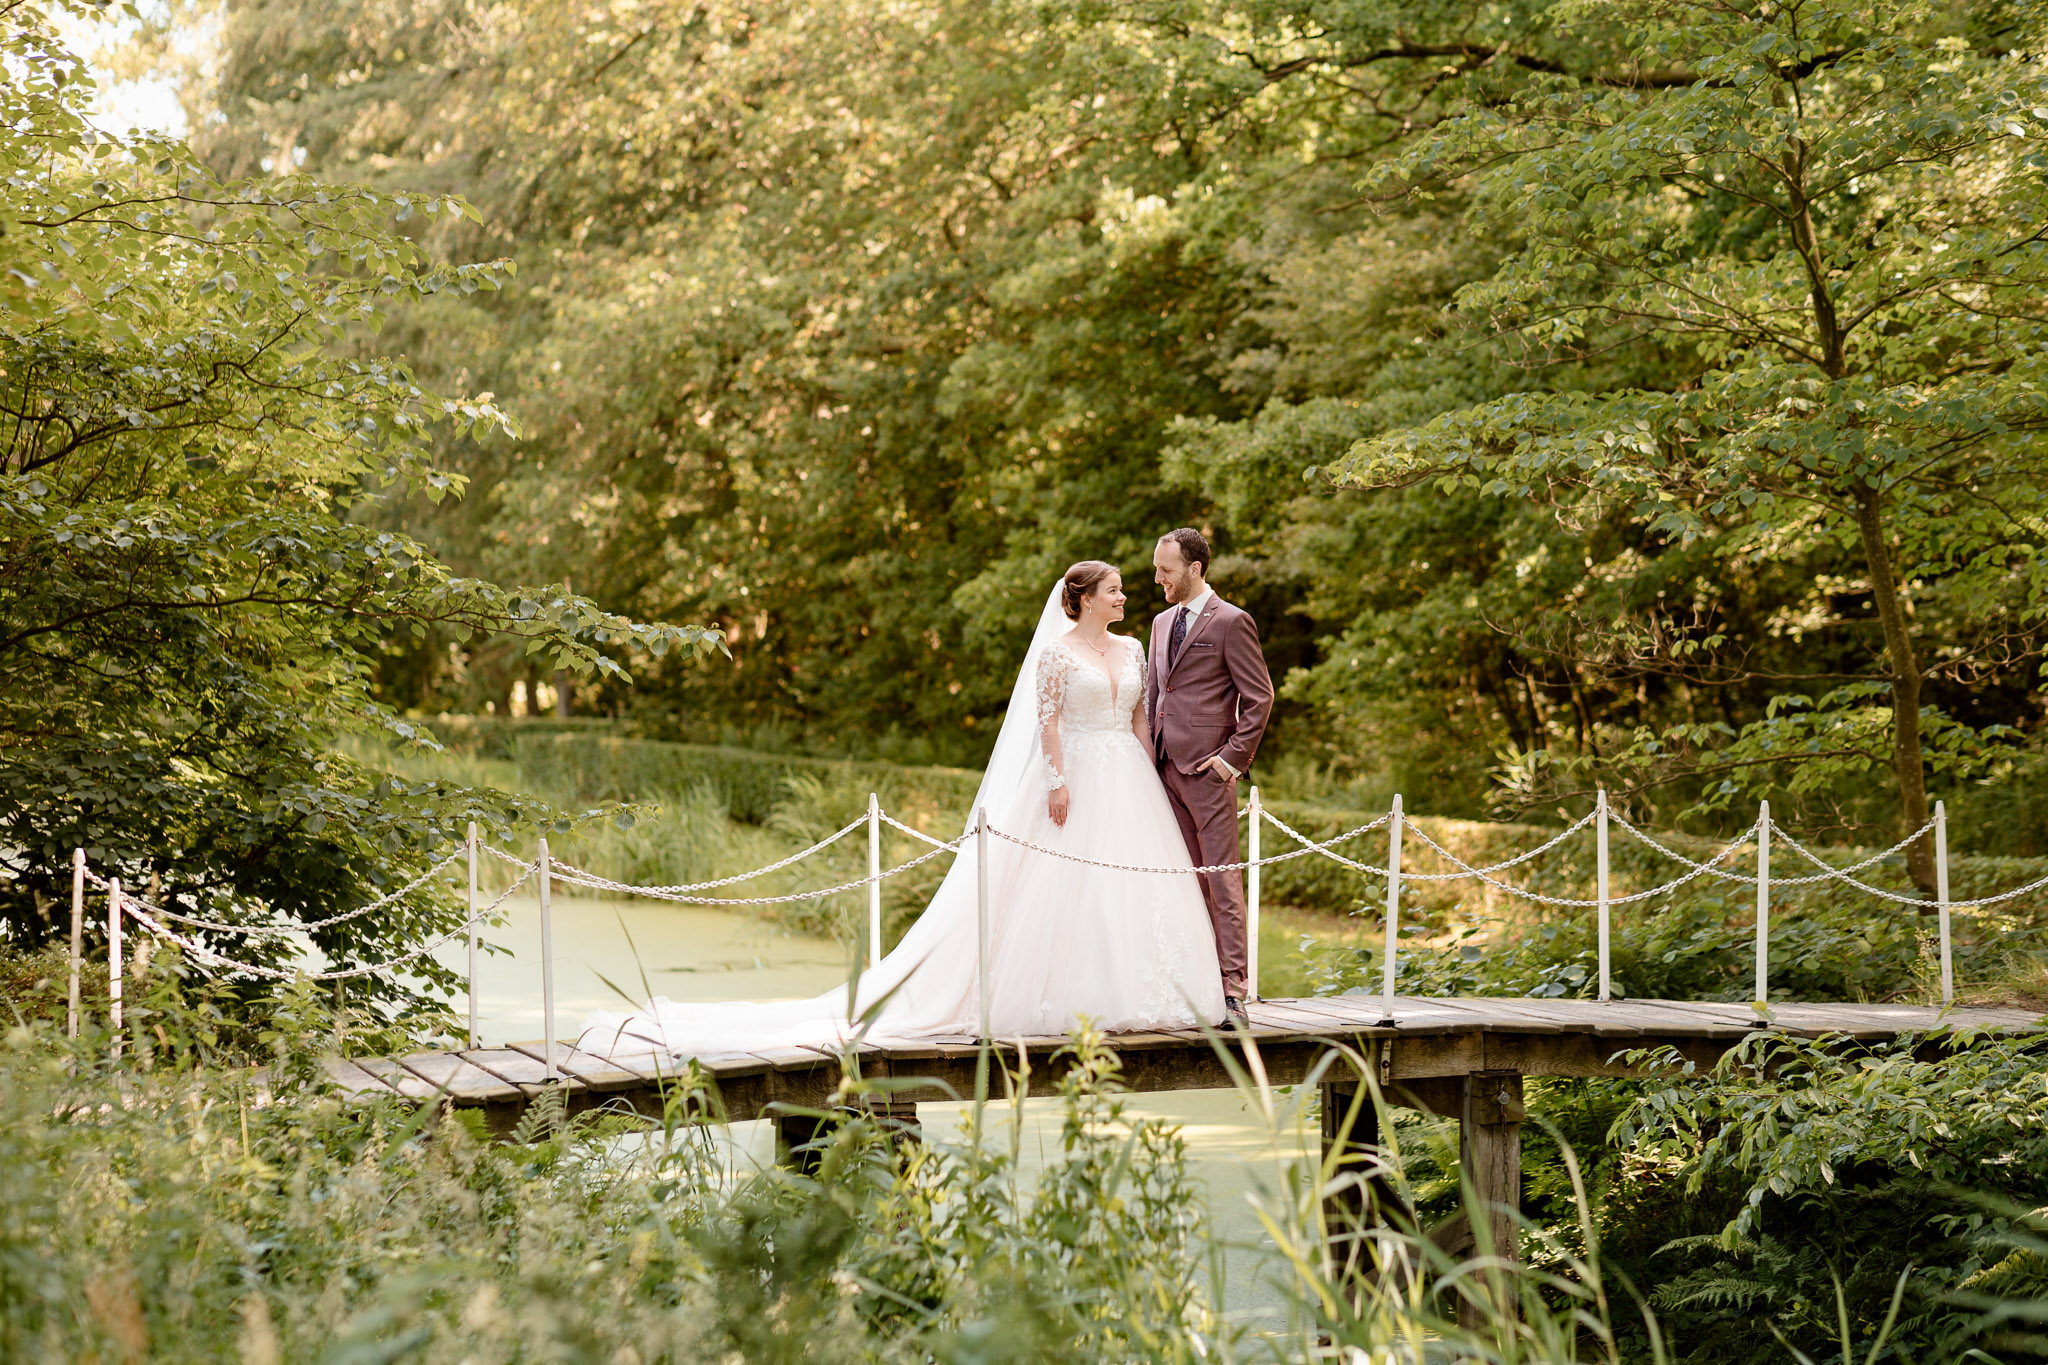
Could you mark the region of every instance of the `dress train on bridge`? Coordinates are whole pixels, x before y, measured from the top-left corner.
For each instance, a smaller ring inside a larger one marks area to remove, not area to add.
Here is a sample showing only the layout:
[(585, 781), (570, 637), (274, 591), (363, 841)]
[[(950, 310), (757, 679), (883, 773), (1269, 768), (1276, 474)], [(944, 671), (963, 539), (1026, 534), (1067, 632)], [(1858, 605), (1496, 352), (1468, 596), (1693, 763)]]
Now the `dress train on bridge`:
[[(1123, 639), (1116, 681), (1070, 654), (1056, 584), (1027, 656), (977, 800), (995, 827), (1089, 863), (1036, 852), (990, 837), (990, 1029), (994, 1038), (1067, 1033), (1084, 1017), (1112, 1032), (1221, 1023), (1223, 998), (1213, 931), (1195, 873), (1127, 872), (1100, 863), (1191, 869), (1191, 859), (1156, 772), (1133, 728), (1134, 710), (1142, 703), (1144, 664), (1137, 642)], [(972, 1036), (979, 1032), (977, 864), (971, 841), (959, 854), (928, 907), (895, 948), (859, 979), (850, 1010), (847, 986), (801, 1002), (679, 1003), (657, 996), (643, 1012), (592, 1012), (576, 1045), (593, 1055), (678, 1057), (778, 1045), (831, 1044), (854, 1036), (857, 1019), (881, 1001), (867, 1036), (876, 1041)], [(1038, 743), (1039, 719), (1047, 713), (1058, 717), (1071, 806), (1063, 827), (1048, 815)]]

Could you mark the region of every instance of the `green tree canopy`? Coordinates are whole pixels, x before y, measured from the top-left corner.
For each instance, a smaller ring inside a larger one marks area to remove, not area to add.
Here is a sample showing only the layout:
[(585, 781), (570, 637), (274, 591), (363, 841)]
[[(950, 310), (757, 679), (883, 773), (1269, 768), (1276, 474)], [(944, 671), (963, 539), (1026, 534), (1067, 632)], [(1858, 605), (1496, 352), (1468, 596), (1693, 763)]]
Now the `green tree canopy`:
[[(1509, 395), (1364, 440), (1333, 468), (1339, 479), (1369, 486), (1417, 482), (1543, 501), (1589, 523), (1620, 522), (1643, 559), (1705, 552), (1721, 573), (1741, 578), (1789, 564), (1820, 572), (1775, 624), (1821, 641), (1807, 667), (1769, 679), (1824, 691), (1786, 691), (1747, 725), (1643, 729), (1620, 763), (1650, 763), (1678, 743), (1720, 742), (1718, 792), (1824, 786), (1875, 767), (1887, 770), (1908, 830), (1928, 818), (1926, 771), (1966, 764), (2000, 726), (1972, 726), (1924, 701), (1928, 679), (1964, 680), (2039, 661), (2044, 579), (2039, 557), (2048, 455), (2043, 367), (2048, 85), (2036, 58), (2007, 44), (2038, 37), (2038, 13), (2018, 6), (2002, 31), (1974, 30), (1931, 8), (1828, 1), (1732, 7), (1670, 2), (1631, 10), (1632, 79), (1604, 84), (1549, 77), (1444, 122), (1376, 174), (1379, 186), (1461, 184), (1479, 230), (1517, 245), (1491, 276), (1461, 289), (1456, 306), (1523, 348), (1532, 366), (1648, 343), (1665, 359), (1659, 382)], [(1701, 611), (1686, 621), (1624, 579), (1585, 601), (1546, 646), (1605, 669), (1666, 672), (1716, 686), (1746, 676), (1754, 638)], [(1561, 4), (1550, 16), (1561, 31), (1610, 21), (1611, 6)], [(1931, 849), (1913, 853), (1916, 878), (1931, 887)], [(1868, 599), (1868, 613), (1841, 610), (1843, 595)]]
[[(0, 683), (11, 699), (0, 725), (0, 918), (14, 935), (48, 932), (50, 903), (68, 895), (71, 850), (82, 846), (99, 870), (211, 914), (329, 918), (418, 873), (474, 819), (499, 828), (528, 809), (493, 793), (414, 788), (365, 771), (333, 752), (337, 736), (363, 732), (418, 733), (372, 698), (362, 645), (392, 631), (501, 634), (563, 668), (618, 676), (629, 659), (713, 647), (715, 631), (637, 624), (558, 589), (514, 590), (452, 572), (412, 539), (351, 517), (362, 502), (404, 485), (440, 498), (463, 483), (423, 458), (430, 429), (505, 428), (507, 418), (488, 401), (439, 396), (366, 346), (386, 306), (498, 288), (505, 264), (439, 265), (402, 234), (406, 221), (472, 213), (449, 196), (394, 196), (295, 176), (219, 181), (175, 141), (99, 134), (83, 117), (92, 84), (35, 5), (5, 8), (0, 97), (0, 419)], [(314, 935), (333, 960), (385, 957), (453, 913), (443, 889), (431, 884), (379, 915)], [(236, 956), (266, 961), (289, 948), (276, 939), (235, 944)]]
[[(524, 439), (443, 437), (443, 464), (471, 475), (476, 497), (359, 513), (421, 537), (467, 574), (568, 578), (618, 611), (717, 622), (741, 666), (714, 672), (662, 668), (637, 692), (583, 688), (578, 697), (673, 730), (775, 724), (831, 746), (897, 728), (932, 755), (973, 759), (1040, 582), (1074, 557), (1102, 554), (1137, 574), (1160, 527), (1193, 522), (1215, 532), (1222, 590), (1257, 612), (1286, 700), (1267, 753), (1298, 750), (1393, 781), (1440, 810), (1549, 804), (1605, 781), (1667, 819), (1765, 791), (1855, 824), (1879, 815), (1866, 772), (1900, 773), (1893, 677), (1918, 676), (1929, 780), (1952, 793), (1989, 738), (2040, 727), (2032, 636), (1989, 552), (1885, 542), (1917, 669), (1896, 669), (1853, 508), (1799, 521), (1792, 491), (1710, 487), (1704, 436), (1646, 485), (1519, 479), (1490, 492), (1487, 473), (1405, 445), (1444, 413), (1498, 413), (1505, 430), (1578, 433), (1607, 396), (1668, 399), (1657, 442), (1682, 418), (1734, 440), (1699, 409), (1767, 413), (1819, 337), (1781, 179), (1721, 137), (1813, 142), (1806, 183), (1821, 255), (1860, 289), (1890, 251), (1959, 263), (1971, 248), (1895, 247), (1893, 200), (1953, 207), (1967, 233), (2023, 208), (2011, 134), (1977, 136), (2031, 70), (2039, 17), (2031, 8), (1740, 7), (1694, 23), (1690, 10), (1517, 3), (950, 4), (474, 5), (234, 5), (219, 82), (201, 91), (205, 157), (224, 175), (306, 167), (410, 194), (467, 194), (483, 217), (411, 222), (443, 255), (517, 260), (506, 289), (394, 303), (395, 332), (433, 383), (500, 394)], [(407, 707), (481, 706), (528, 664), (433, 632), (385, 641), (377, 685)], [(1934, 277), (1910, 302), (1845, 304), (1843, 363), (1889, 394), (1906, 371)], [(1995, 384), (2012, 326), (1983, 323), (1956, 382)], [(1736, 323), (1654, 291), (1707, 286)], [(1975, 448), (2025, 440), (2007, 411)]]

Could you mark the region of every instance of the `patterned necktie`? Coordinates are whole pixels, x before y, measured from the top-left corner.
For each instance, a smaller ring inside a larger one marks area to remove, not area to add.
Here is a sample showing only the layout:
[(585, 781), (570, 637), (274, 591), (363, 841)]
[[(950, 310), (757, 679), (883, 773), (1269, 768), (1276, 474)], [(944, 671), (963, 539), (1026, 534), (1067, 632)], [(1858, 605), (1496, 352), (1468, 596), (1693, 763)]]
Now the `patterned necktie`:
[(1189, 612), (1187, 607), (1183, 606), (1177, 612), (1170, 636), (1168, 661), (1170, 670), (1177, 661), (1177, 657), (1187, 637)]

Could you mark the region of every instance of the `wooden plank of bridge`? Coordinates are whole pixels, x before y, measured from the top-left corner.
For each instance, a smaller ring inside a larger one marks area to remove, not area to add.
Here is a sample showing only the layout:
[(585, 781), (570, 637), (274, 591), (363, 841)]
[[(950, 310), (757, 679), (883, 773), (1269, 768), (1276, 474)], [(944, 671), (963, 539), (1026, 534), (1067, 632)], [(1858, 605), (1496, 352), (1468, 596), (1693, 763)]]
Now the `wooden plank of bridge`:
[(396, 1059), (397, 1063), (437, 1092), (444, 1092), (452, 1099), (458, 1094), (471, 1102), (488, 1105), (515, 1102), (523, 1097), (518, 1088), (499, 1080), (462, 1059), (460, 1055), (442, 1052), (414, 1054)]
[[(558, 1071), (574, 1083), (595, 1092), (638, 1088), (644, 1084), (647, 1077), (618, 1063), (586, 1053), (572, 1045), (558, 1042), (555, 1046), (554, 1057)], [(548, 1055), (545, 1042), (509, 1043), (508, 1048), (545, 1065)]]
[[(1811, 1036), (1835, 1034), (1863, 1041), (1892, 1037), (1908, 1032), (1923, 1032), (1945, 1027), (1949, 1022), (1933, 1007), (1883, 1004), (1834, 1005), (1792, 1004), (1774, 1005), (1771, 1011), (1781, 1027), (1795, 1028)], [(1973, 1026), (1999, 1028), (2032, 1026), (2024, 1011), (1975, 1010), (1957, 1013), (1956, 1019), (1968, 1019)]]
[(412, 1073), (395, 1061), (385, 1058), (358, 1058), (358, 1066), (375, 1076), (388, 1087), (404, 1098), (417, 1101), (436, 1100), (441, 1094), (439, 1088)]
[(1438, 1002), (1446, 1009), (1465, 1012), (1480, 1021), (1482, 1031), (1491, 1032), (1505, 1031), (1547, 1034), (1560, 1034), (1570, 1031), (1581, 1031), (1541, 1012), (1522, 1008), (1519, 1000), (1480, 1000), (1451, 997)]
[[(473, 1067), (501, 1083), (514, 1087), (529, 1100), (536, 1097), (548, 1088), (549, 1083), (544, 1063), (533, 1056), (508, 1048), (481, 1048), (464, 1050), (456, 1055)], [(580, 1083), (570, 1080), (566, 1084), (573, 1088), (581, 1089)]]
[[(1283, 1003), (1291, 1011), (1317, 1020), (1319, 1033), (1335, 1033), (1369, 1028), (1378, 1019), (1378, 1008), (1376, 1000), (1368, 1007), (1361, 1005), (1355, 997), (1305, 997), (1288, 999)], [(1248, 1011), (1257, 1011), (1280, 1002), (1260, 1001), (1247, 1005)]]
[(1654, 1000), (1635, 1003), (1665, 1014), (1690, 1015), (1714, 1020), (1726, 1025), (1744, 1027), (1753, 1030), (1767, 1023), (1747, 1002)]
[(398, 1092), (373, 1073), (352, 1061), (336, 1057), (323, 1058), (321, 1065), (328, 1077), (340, 1090), (344, 1097), (390, 1097)]
[[(1568, 1076), (1621, 1075), (1620, 1053), (1634, 1047), (1670, 1045), (1695, 1063), (1710, 1064), (1735, 1040), (1771, 1025), (1740, 1003), (1398, 997), (1393, 1029), (1378, 1028), (1384, 1005), (1378, 996), (1336, 996), (1254, 1002), (1251, 1031), (1186, 1029), (1111, 1036), (1128, 1088), (1141, 1092), (1230, 1086), (1231, 1072), (1216, 1048), (1246, 1067), (1247, 1046), (1256, 1047), (1262, 1068), (1274, 1085), (1305, 1081), (1333, 1042), (1353, 1046), (1385, 1087), (1401, 1081), (1421, 1085), (1485, 1070)], [(515, 1123), (519, 1106), (546, 1088), (544, 1052), (537, 1042), (507, 1047), (333, 1064), (329, 1070), (346, 1094), (398, 1094), (422, 1101), (445, 1089), (454, 1103), (485, 1106), (494, 1129)], [(815, 1045), (706, 1054), (694, 1060), (719, 1093), (704, 1115), (742, 1120), (773, 1113), (773, 1108), (822, 1109), (840, 1081), (840, 1048)], [(1894, 1005), (1775, 1006), (1781, 1033), (1867, 1040), (1949, 1026), (2041, 1027), (2027, 1010), (1956, 1010)], [(624, 1103), (644, 1113), (660, 1115), (664, 1093), (688, 1064), (645, 1056), (608, 1059), (559, 1043), (555, 1057), (564, 1101), (572, 1109)], [(908, 1044), (864, 1042), (853, 1048), (861, 1074), (927, 1083), (895, 1097), (902, 1105), (971, 1097), (981, 1045), (965, 1037), (928, 1039)], [(992, 1061), (1015, 1074), (1019, 1045), (1029, 1058), (1032, 1095), (1056, 1091), (1060, 1069), (1051, 1062), (1068, 1040), (1048, 1036), (1003, 1040), (992, 1048)], [(1352, 1065), (1325, 1077), (1357, 1084)], [(1002, 1095), (1001, 1070), (992, 1072), (991, 1094)]]

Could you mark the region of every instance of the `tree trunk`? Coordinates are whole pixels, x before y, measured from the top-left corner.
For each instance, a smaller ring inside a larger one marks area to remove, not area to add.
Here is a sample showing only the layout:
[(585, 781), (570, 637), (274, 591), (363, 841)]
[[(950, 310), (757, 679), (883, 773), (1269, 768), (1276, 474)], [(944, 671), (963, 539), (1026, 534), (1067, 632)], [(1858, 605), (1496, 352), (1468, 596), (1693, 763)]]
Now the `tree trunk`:
[[(1852, 490), (1856, 517), (1890, 665), (1894, 715), (1892, 757), (1900, 798), (1903, 830), (1924, 827), (1929, 818), (1919, 717), (1922, 679), (1897, 587), (1882, 521), (1881, 494), (1861, 482)], [(1907, 848), (1908, 871), (1916, 886), (1931, 896), (1935, 888), (1934, 861), (1930, 835), (1917, 840)]]

